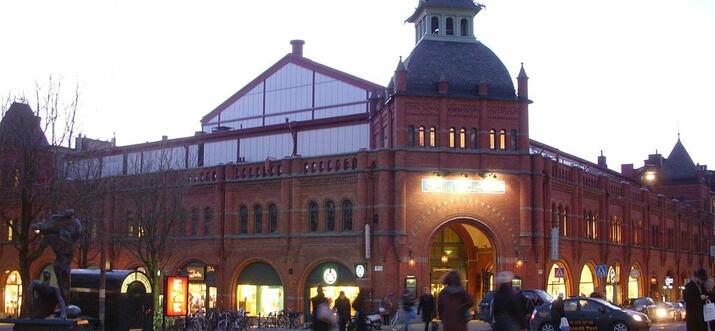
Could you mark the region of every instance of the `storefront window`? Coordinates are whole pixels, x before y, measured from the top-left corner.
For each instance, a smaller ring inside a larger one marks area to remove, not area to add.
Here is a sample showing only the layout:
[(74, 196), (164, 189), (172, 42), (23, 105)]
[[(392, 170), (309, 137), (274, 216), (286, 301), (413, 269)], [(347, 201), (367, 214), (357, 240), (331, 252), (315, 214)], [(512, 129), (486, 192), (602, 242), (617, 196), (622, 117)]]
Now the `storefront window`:
[(20, 275), (17, 271), (13, 271), (8, 274), (5, 286), (4, 308), (4, 314), (10, 316), (15, 317), (19, 317), (20, 312), (20, 308), (22, 304), (22, 283)]
[(312, 310), (309, 299), (317, 295), (317, 287), (322, 286), (325, 297), (334, 304), (339, 295), (340, 291), (344, 291), (347, 296), (353, 303), (359, 292), (357, 281), (352, 271), (341, 264), (335, 263), (326, 263), (319, 266), (312, 271), (308, 277), (304, 293), (304, 311), (308, 312)]
[[(552, 267), (549, 273), (547, 285), (547, 293), (553, 297), (557, 297), (561, 293), (568, 297), (569, 294), (567, 290), (566, 281), (566, 275), (565, 268), (559, 264), (555, 263)], [(563, 270), (556, 270), (561, 269)]]
[(181, 270), (183, 274), (188, 275), (189, 279), (189, 285), (188, 289), (189, 293), (189, 310), (193, 313), (206, 311), (207, 309), (216, 307), (217, 290), (215, 286), (216, 282), (215, 267), (198, 262), (194, 262), (189, 264)]
[(620, 273), (620, 266), (610, 266), (606, 278), (606, 300), (607, 300), (615, 304), (620, 304), (621, 300), (621, 287), (619, 283)]
[(636, 267), (632, 267), (629, 274), (628, 283), (628, 298), (636, 298), (641, 297), (640, 292), (639, 280), (640, 276), (640, 269)]
[(580, 275), (579, 290), (579, 295), (584, 296), (588, 296), (594, 292), (595, 287), (593, 273), (589, 265), (584, 265)]
[(257, 262), (246, 267), (241, 273), (237, 281), (236, 292), (236, 309), (242, 309), (251, 315), (266, 315), (283, 310), (284, 304), (284, 290), (280, 278), (274, 269), (269, 265), (265, 263)]

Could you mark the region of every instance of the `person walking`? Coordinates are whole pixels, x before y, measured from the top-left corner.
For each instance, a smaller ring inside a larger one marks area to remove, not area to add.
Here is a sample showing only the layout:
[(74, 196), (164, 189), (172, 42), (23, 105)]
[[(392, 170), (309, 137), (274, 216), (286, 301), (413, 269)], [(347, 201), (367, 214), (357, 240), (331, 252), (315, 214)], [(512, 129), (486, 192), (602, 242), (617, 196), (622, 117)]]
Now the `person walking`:
[(553, 303), (551, 307), (550, 316), (551, 314), (551, 320), (553, 325), (556, 330), (560, 329), (561, 322), (562, 318), (565, 318), (564, 303), (563, 301), (564, 297), (564, 293), (559, 293), (558, 297)]
[(356, 329), (355, 330), (359, 331), (363, 331), (367, 330), (367, 323), (366, 319), (367, 307), (367, 300), (365, 296), (368, 290), (361, 288), (357, 296), (352, 304), (352, 308), (356, 311), (355, 316)]
[(328, 302), (324, 294), (322, 285), (319, 285), (317, 289), (317, 294), (311, 299), (312, 311), (311, 315), (312, 323), (312, 329), (316, 331), (329, 331), (331, 326), (329, 322), (324, 321), (319, 318), (319, 310), (321, 309), (321, 305), (328, 305)]
[(496, 278), (498, 289), (493, 298), (493, 302), (491, 306), (494, 323), (494, 330), (505, 331), (517, 331), (522, 329), (526, 329), (526, 323), (525, 314), (519, 301), (519, 297), (515, 292), (512, 286), (513, 273), (509, 272), (500, 272)]
[(384, 325), (390, 325), (390, 317), (395, 313), (394, 304), (394, 296), (395, 296), (394, 292), (390, 292), (389, 294), (384, 297), (381, 303), (382, 309), (383, 307), (383, 313), (382, 311)]
[(344, 291), (340, 291), (339, 297), (336, 299), (334, 307), (336, 311), (338, 319), (338, 323), (339, 331), (346, 331), (346, 327), (348, 322), (350, 318), (351, 308), (350, 300), (346, 296)]
[(422, 296), (420, 298), (417, 310), (417, 314), (420, 314), (422, 320), (425, 324), (425, 331), (429, 331), (429, 326), (433, 319), (435, 308), (435, 298), (431, 293), (429, 287), (424, 287)]
[(454, 331), (466, 331), (468, 322), (471, 318), (470, 308), (474, 305), (474, 300), (470, 297), (462, 286), (460, 277), (458, 271), (452, 270), (445, 275), (442, 282), (445, 286), (440, 293), (437, 300), (437, 308), (439, 316), (443, 326), (443, 330)]
[(708, 326), (704, 319), (703, 309), (707, 296), (704, 291), (703, 286), (708, 277), (706, 271), (702, 269), (698, 269), (694, 274), (690, 282), (687, 283), (683, 292), (683, 297), (686, 304), (686, 331), (708, 331)]
[(403, 330), (408, 331), (409, 326), (409, 322), (416, 317), (415, 310), (415, 299), (411, 292), (407, 289), (404, 289), (401, 298), (400, 307), (402, 311), (401, 312), (402, 320), (404, 324)]

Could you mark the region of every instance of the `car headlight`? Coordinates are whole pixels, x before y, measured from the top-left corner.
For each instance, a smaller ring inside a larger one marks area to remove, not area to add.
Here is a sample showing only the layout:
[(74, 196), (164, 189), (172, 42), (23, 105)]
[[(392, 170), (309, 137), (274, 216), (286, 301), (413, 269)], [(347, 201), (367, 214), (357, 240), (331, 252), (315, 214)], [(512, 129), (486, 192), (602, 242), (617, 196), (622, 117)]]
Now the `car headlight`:
[(642, 322), (643, 321), (643, 317), (641, 315), (637, 314), (633, 314), (631, 315), (633, 319), (634, 320), (638, 322)]
[(662, 318), (666, 317), (667, 313), (665, 309), (663, 308), (658, 308), (656, 311), (656, 315), (658, 318)]

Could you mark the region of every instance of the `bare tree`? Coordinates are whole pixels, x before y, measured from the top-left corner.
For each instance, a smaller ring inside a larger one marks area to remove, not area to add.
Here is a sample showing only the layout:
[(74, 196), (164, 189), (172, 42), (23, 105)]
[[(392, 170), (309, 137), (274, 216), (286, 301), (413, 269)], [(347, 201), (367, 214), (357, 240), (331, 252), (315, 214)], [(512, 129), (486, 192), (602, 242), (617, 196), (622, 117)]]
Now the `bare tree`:
[(126, 188), (121, 194), (126, 203), (127, 213), (124, 220), (124, 227), (119, 229), (122, 245), (134, 258), (143, 264), (151, 282), (154, 299), (155, 317), (159, 312), (159, 296), (161, 292), (160, 271), (165, 272), (172, 259), (176, 241), (176, 222), (186, 216), (182, 206), (191, 186), (191, 178), (185, 168), (185, 157), (183, 148), (168, 147), (144, 153), (142, 157), (128, 161), (127, 172), (134, 175), (123, 178), (120, 185)]
[[(16, 250), (22, 284), (29, 284), (31, 280), (30, 267), (43, 253), (45, 248), (37, 235), (30, 230), (33, 223), (44, 218), (49, 210), (55, 209), (57, 201), (51, 198), (54, 191), (60, 181), (64, 180), (57, 168), (70, 145), (75, 128), (75, 123), (79, 102), (79, 88), (77, 87), (67, 103), (59, 81), (50, 77), (46, 85), (36, 84), (34, 111), (23, 96), (6, 96), (0, 103), (3, 116), (0, 122), (0, 164), (2, 185), (0, 185), (0, 220), (12, 233), (11, 244)], [(21, 315), (26, 316), (29, 312), (29, 300), (22, 301)], [(23, 297), (30, 298), (29, 286), (23, 286)]]

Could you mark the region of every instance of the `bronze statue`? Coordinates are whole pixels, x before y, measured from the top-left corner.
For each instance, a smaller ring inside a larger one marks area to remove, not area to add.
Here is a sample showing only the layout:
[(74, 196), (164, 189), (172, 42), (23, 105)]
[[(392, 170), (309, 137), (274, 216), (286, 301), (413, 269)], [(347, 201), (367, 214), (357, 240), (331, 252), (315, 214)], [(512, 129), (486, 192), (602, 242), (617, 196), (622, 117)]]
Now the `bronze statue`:
[(50, 285), (50, 280), (51, 274), (47, 271), (42, 271), (42, 280), (33, 280), (30, 285), (31, 301), (31, 318), (45, 318), (54, 313), (55, 311), (55, 307), (58, 306), (60, 311), (59, 318), (67, 318), (67, 312), (65, 302), (59, 289)]
[(43, 222), (33, 224), (32, 229), (37, 233), (42, 235), (42, 246), (50, 245), (56, 256), (53, 266), (62, 300), (61, 305), (62, 314), (65, 314), (64, 309), (64, 303), (69, 301), (69, 297), (71, 264), (76, 244), (80, 237), (82, 226), (78, 219), (74, 219), (74, 210), (67, 210), (58, 214), (52, 215), (50, 219)]

